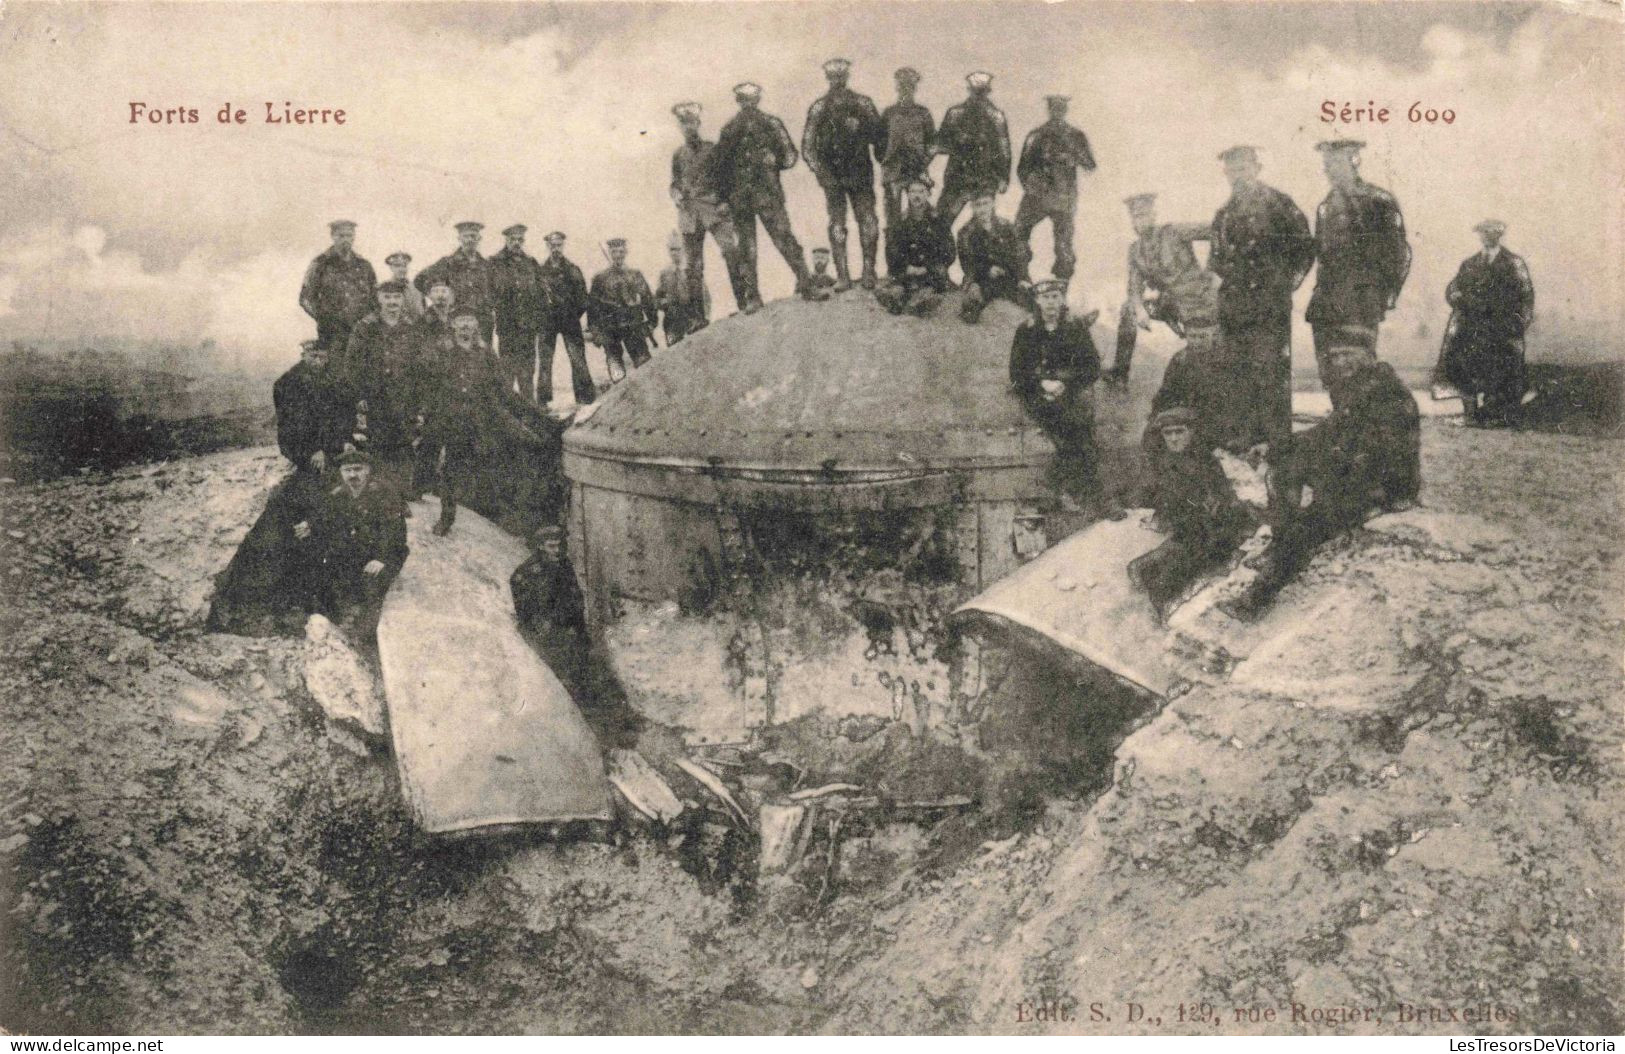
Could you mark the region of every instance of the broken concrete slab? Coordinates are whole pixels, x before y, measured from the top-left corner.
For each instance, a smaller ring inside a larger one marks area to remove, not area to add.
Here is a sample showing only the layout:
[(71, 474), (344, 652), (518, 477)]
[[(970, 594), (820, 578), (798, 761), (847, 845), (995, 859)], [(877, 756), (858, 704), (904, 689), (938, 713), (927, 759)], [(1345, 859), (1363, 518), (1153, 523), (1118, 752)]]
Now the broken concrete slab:
[(305, 688), (330, 720), (375, 736), (385, 735), (383, 693), (374, 673), (337, 626), (320, 614), (312, 614), (307, 621), (303, 656)]

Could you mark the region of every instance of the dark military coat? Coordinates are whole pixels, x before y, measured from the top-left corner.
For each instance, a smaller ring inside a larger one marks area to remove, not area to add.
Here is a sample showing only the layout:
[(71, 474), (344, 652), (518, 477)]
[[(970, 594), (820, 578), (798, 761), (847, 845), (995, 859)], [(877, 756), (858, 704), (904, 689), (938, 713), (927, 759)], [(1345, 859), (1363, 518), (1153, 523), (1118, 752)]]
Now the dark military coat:
[(431, 311), (422, 322), (412, 323), (403, 317), (395, 326), (388, 326), (378, 315), (370, 316), (357, 325), (350, 337), (345, 379), (357, 399), (366, 401), (367, 435), (375, 450), (388, 450), (409, 443), (416, 428), (416, 417), (423, 411), (426, 352), (426, 321), (434, 316)]
[(572, 319), (578, 326), (583, 313), (588, 309), (588, 290), (584, 275), (578, 266), (566, 258), (555, 259), (551, 254), (540, 263), (540, 270), (555, 325), (562, 327)]
[[(990, 227), (985, 227), (973, 219), (960, 228), (957, 238), (958, 258), (966, 279), (985, 289), (1007, 287), (1014, 289), (1018, 283), (1029, 280), (1028, 267), (1031, 257), (1030, 247), (1018, 235), (1014, 226), (1009, 220), (995, 216)], [(1004, 273), (1001, 277), (991, 276), (992, 267), (1000, 267)]]
[(883, 180), (890, 185), (923, 174), (929, 166), (931, 146), (936, 133), (934, 120), (928, 108), (916, 102), (898, 102), (888, 107), (881, 115), (883, 141), (878, 156), (881, 163)]
[(426, 295), (435, 279), (445, 279), (454, 293), (454, 307), (461, 309), (466, 308), (477, 313), (485, 327), (489, 327), (494, 319), (494, 267), (492, 262), (476, 253), (468, 254), (459, 249), (424, 268), (414, 280), (415, 287)]
[[(917, 210), (912, 210), (899, 221), (888, 236), (887, 243), (888, 268), (892, 278), (903, 282), (928, 281), (942, 288), (947, 284), (946, 272), (954, 260), (955, 246), (952, 236), (933, 208), (928, 206)], [(924, 279), (913, 279), (903, 273), (910, 266), (926, 268), (929, 276)]]
[(1269, 321), (1284, 322), (1290, 317), (1292, 295), (1314, 262), (1315, 246), (1306, 217), (1288, 195), (1264, 184), (1256, 183), (1235, 192), (1216, 214), (1212, 226), (1212, 244), (1209, 267), (1224, 280), (1219, 292), (1219, 324), (1232, 330)]
[(1335, 186), (1318, 207), (1315, 225), (1316, 258), (1319, 263), (1315, 286), (1305, 319), (1318, 324), (1353, 324), (1376, 327), (1395, 302), (1409, 272), (1411, 254), (1400, 207), (1389, 191), (1359, 180), (1347, 191)]
[(594, 275), (588, 297), (587, 322), (589, 327), (605, 335), (619, 332), (652, 330), (658, 322), (653, 294), (641, 270), (624, 267), (612, 267)]
[(505, 248), (491, 257), (491, 285), (496, 325), (499, 330), (540, 330), (549, 318), (549, 305), (540, 263), (532, 256), (522, 250), (514, 251)]
[(376, 272), (369, 262), (352, 252), (342, 254), (332, 247), (315, 258), (308, 267), (302, 282), (299, 298), (300, 305), (311, 317), (320, 321), (335, 321), (352, 326), (376, 308)]
[(1154, 315), (1168, 321), (1187, 322), (1200, 319), (1205, 311), (1211, 321), (1213, 310), (1210, 273), (1201, 268), (1191, 242), (1212, 236), (1209, 228), (1199, 224), (1164, 224), (1158, 226), (1147, 236), (1139, 237), (1130, 245), (1127, 256), (1127, 298), (1132, 303), (1142, 302), (1148, 289), (1161, 293)]
[(833, 88), (809, 107), (800, 151), (820, 183), (827, 187), (854, 190), (872, 189), (874, 179), (871, 152), (882, 153), (886, 145), (886, 131), (873, 100), (846, 87)]
[(782, 203), (784, 199), (779, 173), (794, 166), (798, 158), (797, 151), (782, 121), (755, 108), (742, 108), (722, 129), (717, 145), (715, 170), (719, 193), (738, 211), (751, 211)]
[(1017, 165), (1017, 176), (1024, 190), (1048, 207), (1066, 209), (1073, 208), (1077, 195), (1077, 170), (1095, 171), (1096, 163), (1086, 135), (1079, 129), (1063, 121), (1051, 120), (1033, 129), (1025, 139)]
[(1297, 461), (1301, 473), (1317, 487), (1314, 501), (1328, 503), (1326, 511), (1358, 523), (1370, 507), (1390, 505), (1418, 497), (1421, 480), (1419, 450), (1420, 437), (1419, 414), (1415, 399), (1388, 363), (1367, 360), (1339, 387), (1339, 407), (1326, 420), (1293, 437), (1289, 455)]
[(301, 469), (307, 468), (311, 457), (318, 452), (324, 452), (330, 457), (336, 456), (351, 437), (355, 422), (355, 397), (330, 367), (318, 372), (301, 362), (279, 377), (273, 385), (273, 400), (276, 416), (278, 446), (281, 453)]
[(1494, 387), (1497, 378), (1508, 378), (1515, 384), (1519, 379), (1523, 354), (1522, 339), (1533, 314), (1535, 293), (1526, 263), (1521, 257), (1503, 248), (1490, 260), (1481, 251), (1463, 261), (1445, 296), (1453, 309), (1452, 324), (1446, 340), (1440, 368), (1444, 378), (1464, 391), (1475, 392)]
[(671, 188), (682, 203), (694, 202), (712, 204), (720, 203), (722, 199), (718, 186), (716, 167), (717, 161), (717, 144), (702, 139), (693, 146), (685, 140), (673, 154), (671, 165)]
[(986, 96), (976, 96), (949, 108), (936, 137), (936, 147), (949, 156), (944, 176), (947, 185), (995, 189), (1009, 182), (1012, 157), (1008, 125), (1004, 114)]
[(399, 494), (374, 477), (356, 496), (341, 482), (330, 489), (320, 501), (311, 524), (324, 570), (338, 577), (348, 579), (360, 574), (367, 563), (375, 559), (385, 564), (385, 576), (398, 571), (409, 553), (405, 520), (406, 506)]
[(1100, 359), (1087, 324), (1064, 311), (1055, 330), (1047, 330), (1041, 319), (1028, 320), (1017, 327), (1013, 338), (1009, 369), (1010, 385), (1031, 411), (1046, 402), (1041, 384), (1045, 380), (1059, 380), (1067, 386), (1063, 398), (1072, 398), (1087, 392), (1100, 376)]

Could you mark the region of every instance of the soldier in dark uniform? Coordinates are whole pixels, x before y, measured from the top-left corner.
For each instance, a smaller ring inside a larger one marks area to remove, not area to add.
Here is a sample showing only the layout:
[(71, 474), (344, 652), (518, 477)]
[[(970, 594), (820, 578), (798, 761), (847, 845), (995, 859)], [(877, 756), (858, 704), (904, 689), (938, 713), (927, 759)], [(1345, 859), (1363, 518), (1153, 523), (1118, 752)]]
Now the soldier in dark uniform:
[(900, 219), (908, 180), (927, 171), (932, 155), (932, 146), (936, 133), (934, 120), (929, 110), (915, 101), (915, 92), (921, 78), (916, 70), (905, 66), (894, 73), (898, 100), (880, 115), (884, 142), (878, 157), (881, 164), (885, 206), (884, 215), (887, 238)]
[(1273, 537), (1270, 547), (1250, 562), (1260, 573), (1240, 596), (1221, 606), (1234, 616), (1248, 618), (1260, 611), (1311, 558), (1322, 543), (1359, 526), (1374, 514), (1413, 506), (1420, 490), (1419, 413), (1413, 396), (1387, 363), (1378, 362), (1368, 347), (1356, 337), (1329, 346), (1325, 358), (1335, 403), (1331, 415), (1308, 431), (1292, 436), (1272, 466), (1270, 517)]
[(892, 314), (908, 313), (923, 316), (933, 311), (950, 285), (948, 270), (954, 259), (955, 247), (949, 231), (930, 204), (930, 179), (922, 174), (909, 180), (907, 213), (888, 238), (888, 275), (886, 284), (877, 291), (876, 300)]
[(1212, 273), (1200, 266), (1191, 243), (1211, 238), (1210, 228), (1204, 224), (1181, 223), (1157, 224), (1154, 193), (1142, 193), (1125, 198), (1137, 238), (1129, 247), (1127, 261), (1127, 291), (1118, 322), (1114, 363), (1104, 377), (1111, 383), (1126, 385), (1139, 330), (1149, 330), (1153, 321), (1163, 321), (1176, 335), (1184, 336), (1187, 320), (1198, 325), (1216, 325), (1216, 283)]
[(427, 292), (430, 283), (440, 276), (449, 280), (458, 308), (473, 310), (481, 320), (481, 338), (490, 344), (494, 330), (493, 264), (478, 252), (484, 224), (473, 221), (464, 221), (456, 224), (460, 248), (422, 270), (414, 281), (420, 291)]
[(540, 266), (547, 295), (549, 315), (540, 340), (540, 375), (538, 402), (545, 405), (552, 400), (552, 366), (558, 340), (562, 337), (571, 368), (574, 401), (579, 405), (591, 404), (597, 395), (588, 366), (581, 320), (588, 307), (588, 290), (582, 270), (564, 255), (566, 236), (562, 231), (553, 231), (544, 237), (550, 253)]
[(404, 308), (407, 319), (414, 322), (421, 318), (426, 308), (425, 295), (411, 283), (408, 272), (412, 257), (404, 251), (397, 251), (387, 256), (385, 262), (389, 266), (392, 280), (401, 282), (404, 290)]
[(356, 223), (348, 220), (336, 220), (329, 224), (333, 245), (314, 259), (304, 275), (299, 296), (300, 307), (317, 323), (317, 340), (333, 354), (341, 355), (354, 325), (373, 310), (377, 277), (372, 265), (353, 251)]
[(374, 477), (370, 456), (351, 447), (338, 458), (340, 481), (326, 492), (309, 520), (295, 525), (294, 532), (303, 549), (302, 557), (316, 570), (320, 585), (317, 608), (347, 629), (356, 640), (367, 640), (375, 629), (384, 597), (408, 556), (405, 503), (394, 489)]
[(709, 292), (702, 284), (698, 289), (692, 279), (692, 266), (686, 258), (684, 237), (674, 232), (668, 241), (668, 249), (671, 265), (661, 271), (655, 294), (655, 305), (661, 316), (661, 323), (668, 348), (707, 325), (709, 311)]
[(379, 311), (363, 320), (352, 333), (346, 359), (348, 384), (355, 393), (364, 423), (358, 430), (365, 436), (365, 448), (374, 460), (373, 471), (395, 490), (416, 493), (414, 462), (414, 441), (421, 437), (424, 394), (422, 380), (427, 348), (423, 323), (413, 324), (404, 317), (404, 286), (392, 280), (380, 284), (377, 295)]
[(649, 360), (652, 334), (658, 321), (653, 294), (642, 272), (625, 266), (627, 244), (625, 238), (613, 238), (606, 242), (611, 265), (593, 277), (589, 293), (587, 313), (587, 337), (604, 348), (607, 363), (612, 367), (618, 366), (623, 378), (630, 367), (640, 367)]
[(425, 311), (416, 324), (421, 338), (429, 348), (442, 348), (449, 345), (451, 338), (451, 321), (456, 299), (448, 278), (441, 276), (430, 283), (427, 293)]
[(1017, 176), (1024, 190), (1015, 221), (1016, 230), (1024, 243), (1029, 242), (1033, 229), (1046, 218), (1051, 222), (1054, 245), (1053, 275), (1068, 280), (1075, 271), (1074, 222), (1077, 200), (1077, 169), (1094, 172), (1096, 165), (1086, 134), (1066, 121), (1069, 96), (1049, 94), (1046, 98), (1049, 120), (1031, 131), (1025, 139), (1017, 165)]
[(993, 76), (979, 70), (967, 76), (968, 99), (947, 110), (934, 143), (934, 153), (948, 155), (943, 187), (937, 203), (937, 211), (944, 226), (950, 229), (973, 194), (979, 190), (992, 190), (1001, 195), (1008, 189), (1012, 157), (1008, 126), (1005, 116), (990, 100)]
[(1049, 476), (1058, 492), (1083, 506), (1099, 501), (1098, 457), (1094, 439), (1094, 406), (1092, 386), (1100, 375), (1099, 357), (1088, 328), (1092, 317), (1072, 318), (1065, 307), (1066, 282), (1052, 278), (1035, 284), (1036, 317), (1018, 326), (1013, 339), (1009, 368), (1010, 386), (1057, 451)]
[(792, 231), (779, 174), (795, 165), (799, 154), (781, 120), (760, 110), (761, 87), (749, 82), (737, 85), (733, 91), (740, 110), (723, 128), (715, 152), (718, 190), (730, 207), (741, 249), (742, 269), (749, 283), (750, 301), (742, 310), (749, 313), (761, 307), (756, 227), (758, 217), (794, 275), (798, 294), (806, 289), (807, 268), (802, 248)]
[(478, 494), (495, 505), (511, 504), (522, 487), (522, 473), (549, 427), (546, 416), (529, 400), (513, 391), (487, 346), (479, 339), (477, 315), (461, 309), (453, 311), (452, 342), (434, 354), (427, 372), (425, 407), (427, 448), (438, 463), (436, 490), (441, 499), (441, 515), (432, 529), (436, 535), (445, 535), (453, 526), (459, 504)]
[(1156, 414), (1149, 425), (1157, 446), (1152, 463), (1152, 527), (1169, 537), (1161, 545), (1131, 562), (1127, 570), (1131, 579), (1147, 593), (1159, 618), (1164, 618), (1193, 582), (1223, 566), (1255, 528), (1254, 520), (1239, 500), (1210, 449), (1200, 444), (1195, 411), (1179, 405)]
[(1389, 192), (1360, 178), (1358, 152), (1365, 144), (1351, 139), (1318, 143), (1331, 189), (1318, 208), (1315, 225), (1317, 270), (1315, 287), (1305, 316), (1313, 328), (1316, 359), (1323, 385), (1331, 390), (1325, 353), (1335, 343), (1357, 340), (1376, 353), (1379, 324), (1394, 305), (1410, 269), (1411, 253), (1399, 204)]
[(996, 214), (995, 198), (991, 191), (983, 190), (972, 196), (972, 217), (959, 231), (957, 237), (957, 253), (964, 277), (961, 319), (968, 323), (978, 322), (986, 305), (993, 299), (1004, 299), (1028, 308), (1030, 284), (1028, 269), (1031, 253), (1026, 241), (1020, 237), (1014, 225)]
[(502, 231), (506, 246), (490, 258), (497, 350), (514, 386), (525, 398), (534, 400), (537, 343), (550, 315), (540, 263), (523, 249), (527, 228), (522, 224), (514, 224)]
[(334, 457), (351, 438), (355, 411), (355, 396), (330, 367), (328, 350), (313, 339), (302, 343), (301, 361), (278, 378), (273, 387), (273, 402), (276, 414), (277, 439), (280, 452), (293, 463), (295, 470), (318, 479), (329, 469), (328, 460)]
[(1515, 424), (1526, 388), (1524, 333), (1533, 319), (1534, 289), (1525, 261), (1499, 244), (1507, 226), (1499, 220), (1486, 220), (1474, 226), (1484, 248), (1463, 261), (1445, 294), (1453, 311), (1438, 369), (1439, 378), (1461, 391), (1467, 422), (1478, 426)]
[(879, 229), (875, 206), (874, 174), (870, 151), (882, 155), (886, 146), (885, 130), (873, 100), (848, 88), (851, 62), (837, 57), (822, 65), (830, 90), (812, 104), (806, 117), (801, 152), (824, 192), (828, 214), (830, 246), (836, 271), (836, 294), (851, 288), (847, 242), (847, 206), (849, 200), (857, 223), (863, 260), (861, 280), (864, 289), (875, 289)]
[(743, 310), (750, 304), (751, 288), (742, 267), (741, 249), (731, 210), (722, 197), (717, 182), (715, 145), (701, 137), (701, 105), (695, 101), (676, 104), (672, 110), (682, 129), (684, 141), (672, 157), (671, 195), (677, 210), (690, 283), (694, 287), (689, 300), (704, 299), (706, 312), (701, 321), (709, 320), (709, 300), (704, 277), (704, 237), (709, 232), (722, 254), (737, 308)]
[(1239, 394), (1251, 417), (1252, 443), (1277, 444), (1290, 433), (1291, 401), (1291, 297), (1313, 263), (1314, 245), (1306, 219), (1290, 197), (1258, 180), (1260, 167), (1254, 147), (1237, 145), (1218, 155), (1233, 191), (1214, 217), (1210, 266), (1223, 280), (1218, 294), (1219, 321), (1228, 350), (1247, 365), (1244, 390)]

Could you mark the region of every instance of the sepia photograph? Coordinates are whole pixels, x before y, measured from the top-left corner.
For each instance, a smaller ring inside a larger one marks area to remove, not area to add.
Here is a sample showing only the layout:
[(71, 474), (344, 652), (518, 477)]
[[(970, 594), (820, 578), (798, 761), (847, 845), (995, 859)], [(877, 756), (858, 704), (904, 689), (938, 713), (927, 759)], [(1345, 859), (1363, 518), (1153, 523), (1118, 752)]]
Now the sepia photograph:
[(1612, 1051), (1625, 1026), (1625, 17), (1610, 0), (742, 0), (550, 3), (0, 0), (0, 886), (0, 1027), (11, 1050), (155, 1050), (196, 1037), (792, 1036), (1393, 1037), (1548, 1037), (1544, 1050)]

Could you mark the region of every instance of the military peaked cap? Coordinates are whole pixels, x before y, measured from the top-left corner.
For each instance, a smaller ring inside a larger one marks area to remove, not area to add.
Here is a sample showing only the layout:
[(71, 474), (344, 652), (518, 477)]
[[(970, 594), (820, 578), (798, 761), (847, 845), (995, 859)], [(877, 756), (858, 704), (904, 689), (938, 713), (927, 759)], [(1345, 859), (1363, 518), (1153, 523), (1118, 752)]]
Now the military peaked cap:
[(335, 233), (345, 229), (353, 231), (357, 226), (355, 222), (351, 220), (340, 219), (331, 221), (328, 225), (331, 233)]
[(920, 73), (912, 67), (904, 67), (895, 71), (894, 77), (897, 81), (913, 85), (918, 85), (922, 79)]
[(1131, 213), (1139, 212), (1150, 209), (1154, 206), (1157, 196), (1153, 191), (1131, 195), (1123, 199), (1125, 204)]
[(969, 88), (976, 91), (985, 91), (990, 89), (993, 79), (993, 74), (983, 71), (976, 71), (967, 75), (966, 82)]
[(1237, 161), (1257, 162), (1258, 158), (1256, 148), (1249, 145), (1237, 145), (1226, 149), (1217, 155), (1219, 160), (1226, 162)]
[(1505, 222), (1495, 219), (1485, 219), (1474, 225), (1473, 230), (1479, 232), (1500, 234), (1505, 232), (1508, 226)]
[(822, 69), (825, 73), (831, 75), (844, 75), (850, 72), (852, 63), (844, 58), (832, 58), (823, 63)]
[(1066, 103), (1070, 102), (1071, 96), (1067, 94), (1049, 94), (1044, 96), (1046, 103), (1053, 104), (1057, 102)]
[(670, 111), (681, 121), (699, 121), (703, 106), (698, 102), (686, 101), (674, 104)]
[(1068, 284), (1066, 280), (1054, 277), (1037, 281), (1033, 286), (1033, 292), (1035, 296), (1050, 292), (1065, 292)]
[(386, 264), (393, 265), (398, 263), (403, 265), (411, 263), (412, 256), (404, 251), (396, 251), (387, 256), (385, 260)]
[(567, 239), (567, 235), (561, 231), (555, 230), (544, 236), (544, 241), (549, 244), (558, 243), (564, 243)]
[(379, 283), (377, 287), (377, 292), (382, 293), (389, 293), (404, 294), (405, 290), (405, 284), (402, 280), (391, 279)]
[(1341, 153), (1357, 151), (1365, 147), (1366, 143), (1360, 140), (1348, 139), (1321, 141), (1316, 146), (1317, 150), (1324, 153)]
[(1158, 430), (1169, 427), (1181, 426), (1187, 428), (1193, 426), (1196, 420), (1196, 414), (1194, 410), (1185, 406), (1172, 406), (1155, 415), (1151, 422), (1151, 428)]
[(463, 221), (455, 224), (455, 229), (461, 232), (468, 230), (483, 231), (483, 224), (476, 221)]
[(505, 236), (521, 236), (525, 235), (528, 229), (525, 225), (516, 223), (504, 229), (501, 233)]
[(762, 87), (752, 82), (743, 82), (733, 87), (733, 93), (739, 101), (758, 101), (762, 95)]
[(609, 248), (625, 248), (627, 245), (627, 240), (622, 237), (615, 237), (607, 240), (605, 244)]
[(358, 464), (371, 465), (372, 461), (371, 457), (365, 452), (356, 448), (353, 444), (346, 443), (344, 448), (338, 459), (339, 465)]

